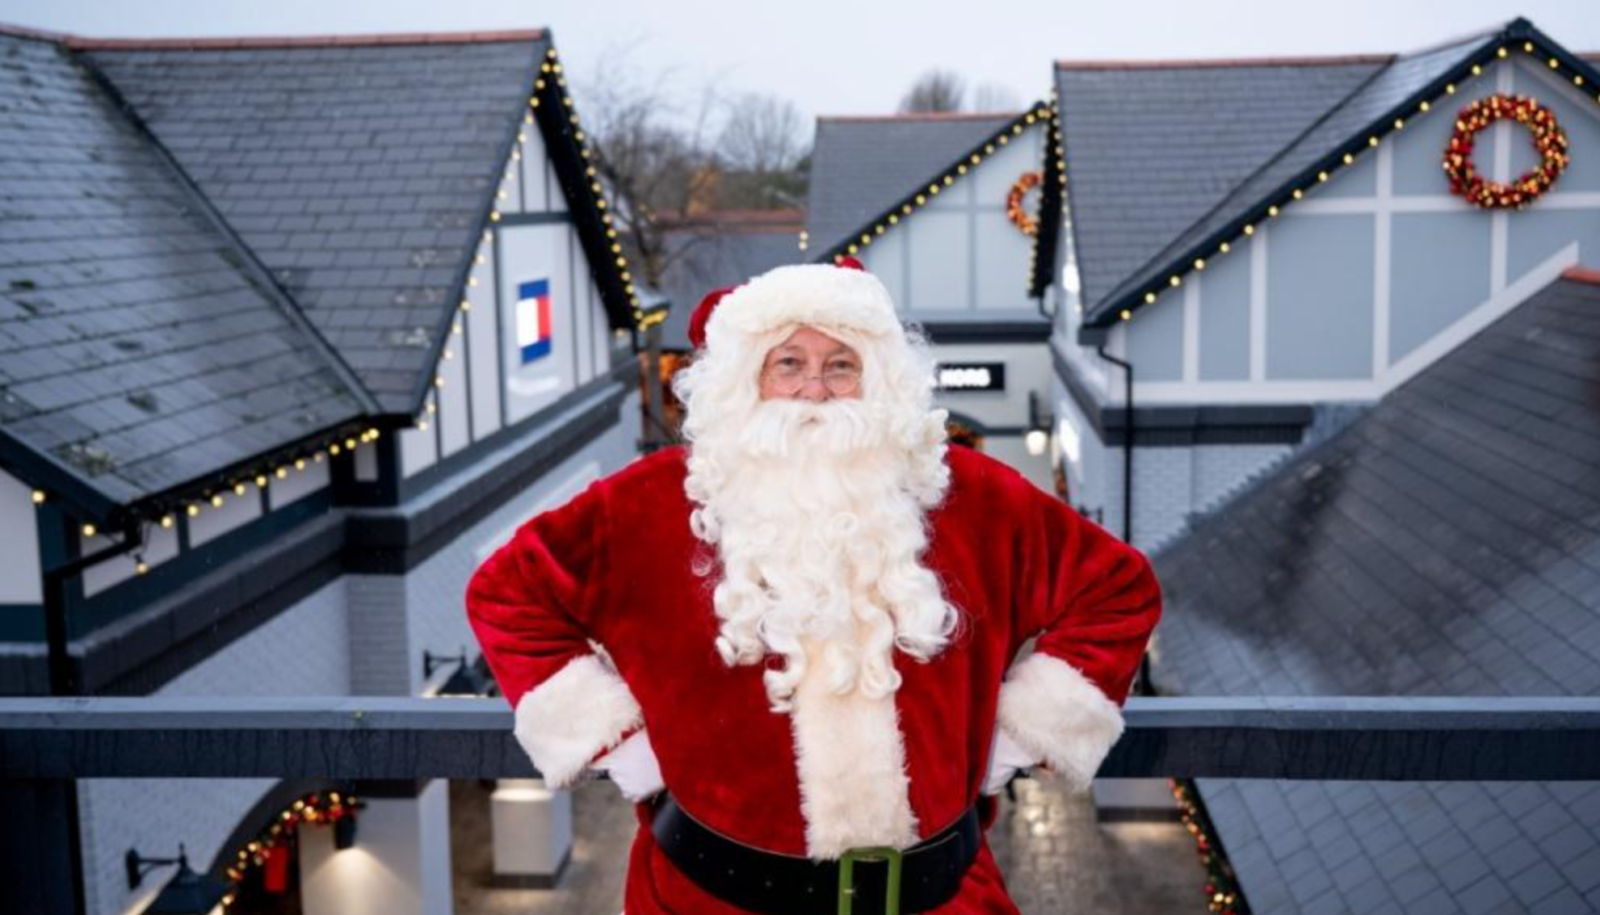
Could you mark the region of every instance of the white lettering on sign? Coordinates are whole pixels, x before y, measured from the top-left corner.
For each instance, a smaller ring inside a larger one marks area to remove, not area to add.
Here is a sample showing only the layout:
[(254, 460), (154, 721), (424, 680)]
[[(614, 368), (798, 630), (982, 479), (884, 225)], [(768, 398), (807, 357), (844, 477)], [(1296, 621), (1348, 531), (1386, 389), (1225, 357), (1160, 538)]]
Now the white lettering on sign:
[(950, 367), (939, 369), (939, 387), (946, 389), (980, 389), (992, 387), (992, 374), (987, 367)]

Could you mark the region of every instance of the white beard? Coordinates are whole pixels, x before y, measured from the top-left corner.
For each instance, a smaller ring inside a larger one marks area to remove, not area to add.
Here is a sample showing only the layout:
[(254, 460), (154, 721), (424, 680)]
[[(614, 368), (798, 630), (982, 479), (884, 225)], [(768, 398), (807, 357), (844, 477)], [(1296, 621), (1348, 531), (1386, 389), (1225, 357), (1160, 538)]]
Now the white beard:
[(937, 578), (919, 559), (927, 544), (925, 511), (944, 489), (923, 481), (931, 447), (942, 456), (942, 442), (912, 435), (913, 448), (900, 443), (908, 437), (890, 421), (887, 407), (859, 400), (809, 401), (775, 400), (760, 403), (749, 415), (698, 438), (691, 453), (686, 492), (699, 505), (691, 519), (697, 536), (717, 548), (721, 576), (714, 593), (714, 607), (721, 624), (716, 647), (726, 664), (757, 664), (769, 652), (784, 657), (784, 668), (765, 672), (764, 683), (774, 711), (787, 711), (814, 664), (822, 678), (808, 686), (842, 696), (858, 691), (871, 700), (893, 695), (902, 681), (892, 662), (896, 647), (923, 661), (935, 656), (947, 643), (958, 617), (944, 597)]

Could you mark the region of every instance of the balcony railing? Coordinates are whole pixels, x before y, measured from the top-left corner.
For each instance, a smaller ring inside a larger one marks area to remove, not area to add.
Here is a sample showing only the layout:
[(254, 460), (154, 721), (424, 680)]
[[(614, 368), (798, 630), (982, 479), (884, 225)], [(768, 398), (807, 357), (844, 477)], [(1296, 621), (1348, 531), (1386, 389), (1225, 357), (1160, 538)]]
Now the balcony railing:
[[(512, 714), (499, 699), (349, 698), (264, 698), (216, 699), (110, 698), (0, 699), (0, 780), (112, 778), (324, 777), (350, 779), (484, 778), (530, 777), (537, 774), (511, 735)], [(1274, 779), (1548, 781), (1600, 779), (1600, 698), (1389, 698), (1134, 698), (1125, 707), (1127, 731), (1099, 771), (1105, 777), (1220, 777)]]
[[(26, 902), (30, 911), (68, 913), (82, 909), (73, 782), (85, 778), (240, 778), (387, 780), (519, 778), (537, 774), (511, 735), (512, 716), (501, 699), (329, 698), (195, 699), (131, 698), (0, 699), (0, 883), (8, 899)], [(1128, 728), (1099, 771), (1105, 777), (1215, 777), (1260, 779), (1420, 781), (1600, 781), (1600, 698), (1319, 698), (1132, 698), (1124, 711)]]

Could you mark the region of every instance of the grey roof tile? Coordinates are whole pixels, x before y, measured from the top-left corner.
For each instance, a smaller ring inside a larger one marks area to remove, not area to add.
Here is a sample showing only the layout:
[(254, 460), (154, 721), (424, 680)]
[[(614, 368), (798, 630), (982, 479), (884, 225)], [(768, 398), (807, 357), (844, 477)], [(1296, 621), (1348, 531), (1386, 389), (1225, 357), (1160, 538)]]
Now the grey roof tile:
[(1056, 82), (1076, 246), (1085, 304), (1092, 309), (1115, 287), (1216, 205), (1257, 169), (1382, 66), (1376, 61), (1220, 66), (1203, 64), (1112, 67), (1063, 63), (1057, 65)]
[[(1589, 598), (1600, 553), (1600, 515), (1600, 401), (1600, 324), (1571, 322), (1571, 313), (1600, 303), (1600, 287), (1576, 276), (1555, 282), (1424, 370), (1334, 437), (1302, 452), (1152, 559), (1168, 595), (1155, 678), (1165, 688), (1184, 694), (1287, 695), (1312, 687), (1323, 694), (1600, 695), (1600, 602)], [(1278, 867), (1264, 869), (1253, 856), (1235, 862), (1247, 899), (1257, 912), (1306, 912), (1324, 904), (1281, 884), (1327, 872), (1349, 911), (1369, 911), (1383, 906), (1371, 888), (1348, 889), (1341, 875), (1370, 860), (1388, 897), (1408, 912), (1435, 907), (1444, 893), (1457, 911), (1554, 909), (1588, 893), (1600, 850), (1600, 783), (1301, 783), (1200, 781), (1226, 849), (1264, 843), (1278, 855)], [(1526, 445), (1556, 427), (1564, 431), (1558, 455)]]
[[(321, 345), (295, 325), (289, 304), (258, 288), (244, 270), (237, 245), (205, 217), (197, 199), (71, 55), (52, 42), (0, 35), (0, 99), (0, 134), (26, 134), (28, 142), (0, 144), (0, 263), (4, 263), (0, 340), (4, 432), (93, 486), (110, 503), (127, 504), (359, 415), (360, 401), (340, 381)], [(262, 360), (270, 375), (243, 375), (251, 360)], [(276, 385), (271, 399), (253, 393), (268, 376)], [(192, 444), (209, 433), (213, 438), (199, 461)], [(227, 436), (236, 426), (256, 429), (250, 440)], [(304, 429), (297, 419), (315, 416), (318, 426)], [(205, 433), (191, 432), (203, 415)]]
[(874, 118), (818, 118), (813, 152), (806, 222), (811, 251), (823, 251), (837, 245), (932, 177), (938, 175), (1017, 117), (1016, 112), (990, 115), (914, 115)]
[[(90, 57), (262, 261), (304, 306), (308, 317), (348, 362), (385, 411), (409, 413), (426, 376), (421, 358), (391, 369), (378, 355), (391, 345), (382, 330), (417, 323), (394, 307), (398, 296), (428, 296), (427, 327), (440, 326), (453, 304), (454, 282), (474, 249), (476, 220), (487, 209), (489, 188), (502, 172), (504, 145), (521, 117), (534, 71), (549, 44), (543, 40), (359, 47), (286, 47), (174, 52), (161, 49), (94, 50)], [(418, 230), (402, 238), (383, 228), (399, 223)], [(388, 262), (389, 269), (351, 270), (347, 267)], [(436, 249), (426, 264), (415, 260), (422, 249)], [(330, 252), (364, 254), (343, 260)]]

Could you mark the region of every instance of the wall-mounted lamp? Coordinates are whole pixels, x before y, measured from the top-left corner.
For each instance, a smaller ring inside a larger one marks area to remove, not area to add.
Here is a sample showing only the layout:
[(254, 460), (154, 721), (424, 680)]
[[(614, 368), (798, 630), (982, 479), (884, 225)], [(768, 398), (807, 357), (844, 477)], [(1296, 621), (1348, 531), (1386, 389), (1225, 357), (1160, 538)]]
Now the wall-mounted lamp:
[(180, 855), (175, 858), (148, 858), (140, 856), (136, 850), (130, 848), (124, 857), (129, 890), (138, 888), (144, 875), (158, 866), (178, 864), (178, 871), (144, 911), (144, 915), (219, 915), (223, 912), (232, 888), (226, 881), (209, 874), (198, 874), (189, 867), (184, 846), (180, 843)]
[(1049, 446), (1050, 432), (1053, 420), (1049, 413), (1040, 407), (1038, 391), (1029, 391), (1029, 425), (1024, 437), (1025, 445), (1029, 455), (1039, 456), (1044, 455)]
[(424, 681), (430, 679), (435, 670), (448, 663), (456, 663), (457, 669), (434, 693), (439, 696), (482, 696), (488, 694), (489, 679), (480, 658), (478, 662), (469, 661), (467, 651), (464, 646), (458, 655), (437, 655), (424, 650)]
[(336, 820), (333, 825), (334, 843), (336, 850), (346, 850), (355, 846), (357, 833), (357, 817), (352, 814), (348, 814)]

